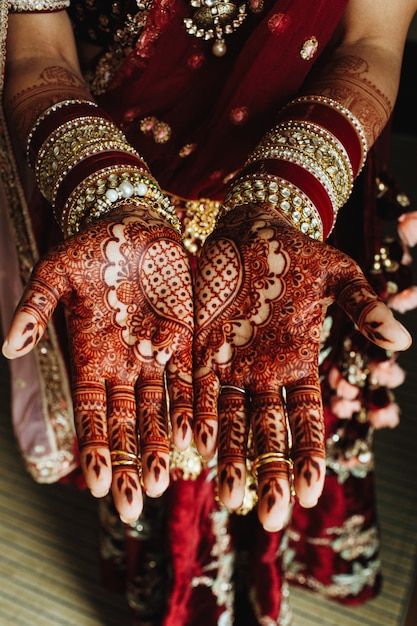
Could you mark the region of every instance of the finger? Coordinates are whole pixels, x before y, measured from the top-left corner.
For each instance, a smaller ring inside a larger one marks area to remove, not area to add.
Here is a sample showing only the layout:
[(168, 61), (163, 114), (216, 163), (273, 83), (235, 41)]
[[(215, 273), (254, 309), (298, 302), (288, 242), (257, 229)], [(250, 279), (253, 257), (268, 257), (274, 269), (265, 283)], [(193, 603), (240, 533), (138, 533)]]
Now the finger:
[(335, 293), (338, 303), (366, 337), (371, 341), (386, 350), (395, 351), (405, 350), (410, 347), (412, 340), (411, 336), (402, 324), (395, 319), (390, 309), (380, 300), (371, 287), (359, 267), (348, 257), (342, 255), (339, 264), (335, 264)]
[(190, 445), (192, 436), (193, 396), (192, 375), (191, 339), (181, 350), (177, 350), (171, 358), (167, 365), (167, 381), (169, 396), (169, 410), (172, 429), (172, 436), (175, 446), (180, 450), (185, 450)]
[(87, 486), (95, 497), (103, 497), (109, 490), (111, 483), (112, 476), (110, 455), (108, 445), (106, 405), (106, 391), (104, 382), (80, 380), (75, 383), (73, 390), (74, 412), (75, 424), (80, 452), (80, 461)]
[[(288, 459), (288, 437), (286, 419), (281, 394), (275, 390), (256, 394), (252, 397), (251, 408), (251, 423), (258, 464), (257, 470), (258, 482), (258, 517), (265, 530), (272, 532), (280, 530), (285, 524), (289, 516), (290, 496), (289, 473), (289, 463), (279, 459), (278, 456)], [(270, 455), (277, 454), (276, 460)]]
[(194, 436), (197, 449), (202, 457), (206, 460), (210, 459), (214, 454), (217, 446), (218, 420), (217, 402), (219, 391), (219, 382), (217, 377), (212, 370), (206, 367), (198, 369), (195, 374), (194, 385)]
[(315, 506), (324, 486), (325, 472), (325, 459), (324, 426), (321, 392), (318, 375), (313, 375), (296, 384), (287, 387), (287, 408), (292, 436), (292, 457), (294, 465), (294, 487), (301, 505), (307, 508)]
[(137, 520), (143, 508), (143, 500), (138, 469), (138, 442), (136, 412), (136, 406), (133, 387), (113, 381), (107, 384), (109, 446), (111, 451), (112, 473), (112, 493), (115, 506), (124, 522), (129, 523)]
[(2, 349), (4, 356), (10, 359), (25, 355), (33, 349), (44, 333), (47, 324), (59, 300), (64, 294), (67, 288), (67, 281), (64, 267), (52, 256), (50, 259), (40, 262), (34, 269), (30, 280), (18, 305), (8, 333)]
[(245, 491), (246, 465), (246, 449), (248, 433), (248, 416), (247, 397), (244, 391), (226, 387), (222, 388), (219, 399), (218, 413), (219, 417), (219, 441), (218, 464), (219, 496), (222, 502), (231, 510), (235, 510), (242, 504)]
[(158, 497), (165, 491), (169, 483), (169, 447), (166, 402), (166, 394), (162, 368), (144, 367), (141, 372), (141, 377), (137, 384), (136, 396), (137, 400), (137, 411), (140, 435), (143, 476), (143, 482), (147, 495), (151, 497)]

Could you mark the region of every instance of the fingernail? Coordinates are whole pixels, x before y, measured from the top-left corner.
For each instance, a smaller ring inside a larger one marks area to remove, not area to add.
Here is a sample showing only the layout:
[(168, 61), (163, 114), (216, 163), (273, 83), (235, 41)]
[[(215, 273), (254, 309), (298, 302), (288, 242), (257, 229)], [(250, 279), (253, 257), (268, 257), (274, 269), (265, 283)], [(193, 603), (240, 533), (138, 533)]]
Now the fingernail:
[(407, 349), (412, 343), (412, 337), (411, 335), (405, 327), (400, 323), (400, 328), (403, 333), (406, 337), (409, 343), (408, 344)]
[(121, 515), (120, 514), (120, 518), (123, 523), (128, 524), (132, 524), (137, 520), (134, 518), (127, 518)]
[(2, 348), (2, 352), (5, 357), (9, 359), (13, 359), (14, 357), (14, 355), (8, 351), (9, 344), (7, 340), (8, 339), (6, 339), (3, 344)]
[(317, 505), (318, 499), (316, 498), (317, 499), (307, 500), (299, 500), (300, 504), (303, 508), (312, 508)]
[(109, 491), (108, 489), (103, 491), (92, 490), (91, 488), (91, 494), (96, 498), (101, 498), (107, 495)]

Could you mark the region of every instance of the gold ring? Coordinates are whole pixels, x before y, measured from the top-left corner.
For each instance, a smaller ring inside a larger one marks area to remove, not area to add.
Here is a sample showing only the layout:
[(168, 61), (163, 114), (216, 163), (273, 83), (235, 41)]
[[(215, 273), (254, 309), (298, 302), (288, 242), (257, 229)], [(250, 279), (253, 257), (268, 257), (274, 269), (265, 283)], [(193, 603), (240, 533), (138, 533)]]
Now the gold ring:
[(138, 456), (135, 454), (131, 453), (121, 450), (113, 450), (109, 453), (111, 457), (116, 456), (124, 457), (136, 460), (138, 459)]
[(246, 390), (237, 386), (233, 385), (222, 385), (220, 388), (220, 393), (224, 390), (230, 390), (237, 391), (243, 394), (246, 394)]
[(120, 460), (116, 460), (111, 462), (112, 467), (117, 466), (126, 466), (139, 467), (139, 461)]
[(282, 462), (288, 465), (289, 469), (292, 469), (293, 465), (292, 461), (286, 457), (284, 453), (278, 452), (269, 452), (258, 456), (255, 460), (253, 464), (255, 471), (258, 471), (259, 468), (265, 465), (277, 462)]

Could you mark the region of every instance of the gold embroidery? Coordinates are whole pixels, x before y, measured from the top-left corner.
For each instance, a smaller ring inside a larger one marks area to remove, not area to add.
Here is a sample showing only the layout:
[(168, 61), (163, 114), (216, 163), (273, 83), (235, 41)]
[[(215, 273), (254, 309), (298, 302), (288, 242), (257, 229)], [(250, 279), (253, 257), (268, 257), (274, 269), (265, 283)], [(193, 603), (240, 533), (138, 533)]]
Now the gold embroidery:
[[(73, 448), (75, 434), (73, 422), (71, 396), (65, 367), (54, 328), (51, 323), (34, 351), (36, 359), (41, 390), (43, 414), (47, 421), (46, 427), (49, 440), (53, 451), (42, 456), (29, 456), (25, 460), (28, 470), (37, 482), (50, 483), (69, 473), (76, 465)], [(7, 199), (8, 218), (13, 232), (18, 259), (20, 276), (22, 284), (26, 284), (38, 256), (36, 244), (34, 240), (23, 190), (20, 183), (3, 112), (0, 107), (0, 176)], [(0, 36), (1, 60), (4, 64), (5, 54), (5, 41), (7, 29), (7, 3), (0, 3)], [(4, 76), (4, 68), (0, 66), (0, 77)], [(0, 92), (4, 84), (0, 81)]]
[(300, 55), (302, 59), (308, 61), (312, 59), (315, 55), (317, 51), (318, 47), (318, 40), (314, 36), (311, 38), (306, 40), (303, 45), (300, 51)]

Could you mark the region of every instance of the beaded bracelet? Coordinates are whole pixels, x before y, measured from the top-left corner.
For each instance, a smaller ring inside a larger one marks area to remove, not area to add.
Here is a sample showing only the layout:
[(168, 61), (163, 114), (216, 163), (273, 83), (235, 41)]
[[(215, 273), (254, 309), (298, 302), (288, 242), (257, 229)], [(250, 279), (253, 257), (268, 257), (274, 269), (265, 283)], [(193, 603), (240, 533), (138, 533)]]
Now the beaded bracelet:
[(242, 177), (226, 196), (225, 205), (219, 214), (218, 220), (229, 211), (244, 204), (260, 203), (265, 202), (275, 208), (279, 208), (301, 232), (317, 240), (323, 240), (323, 228), (319, 213), (307, 195), (294, 185), (278, 177), (270, 175), (252, 175)]
[[(306, 95), (301, 96), (290, 102), (283, 111), (282, 115), (288, 112), (292, 119), (299, 119), (300, 117), (305, 121), (314, 121), (334, 134), (341, 141), (348, 153), (350, 158), (352, 158), (352, 153), (355, 149), (355, 144), (359, 146), (361, 157), (357, 167), (352, 163), (355, 178), (360, 172), (364, 166), (369, 148), (365, 132), (363, 126), (356, 116), (347, 108), (337, 101), (328, 97), (317, 95)], [(347, 121), (351, 130), (349, 138), (343, 120)], [(294, 114), (298, 105), (302, 105), (299, 109), (299, 115)]]
[[(34, 125), (28, 135), (26, 146), (26, 155), (30, 166), (32, 166), (42, 144), (49, 135), (59, 126), (67, 121), (66, 117), (69, 115), (69, 119), (73, 120), (82, 115), (91, 114), (97, 114), (98, 110), (98, 105), (92, 101), (80, 99), (68, 99), (54, 104), (47, 108), (37, 119)], [(108, 115), (100, 111), (100, 116), (106, 119)]]
[(364, 131), (359, 121), (351, 112), (336, 101), (320, 96), (304, 96), (289, 103), (280, 115), (280, 121), (264, 138), (248, 159), (239, 177), (234, 182), (230, 191), (227, 195), (229, 209), (237, 206), (241, 203), (265, 201), (284, 212), (284, 207), (297, 218), (291, 221), (303, 232), (315, 238), (319, 238), (318, 231), (312, 227), (307, 220), (301, 221), (296, 207), (288, 208), (286, 204), (275, 200), (275, 194), (268, 194), (259, 186), (266, 175), (273, 176), (278, 187), (286, 182), (295, 186), (299, 195), (304, 194), (319, 215), (322, 226), (320, 238), (327, 238), (333, 228), (339, 209), (347, 200), (351, 192), (354, 178), (363, 166), (368, 148)]
[(79, 100), (67, 100), (49, 107), (36, 122), (28, 137), (28, 156), (35, 169), (35, 173), (41, 192), (52, 203), (55, 216), (65, 235), (70, 236), (78, 232), (82, 225), (89, 223), (128, 202), (153, 209), (180, 232), (180, 222), (170, 201), (150, 174), (148, 167), (135, 150), (127, 141), (123, 134), (97, 106), (94, 102)]
[(62, 211), (61, 222), (62, 230), (69, 236), (77, 232), (82, 221), (89, 223), (111, 211), (122, 201), (134, 199), (141, 199), (142, 206), (150, 203), (156, 210), (174, 224), (179, 231), (179, 222), (176, 217), (175, 210), (169, 199), (161, 190), (157, 182), (141, 169), (125, 168), (118, 166), (113, 166), (99, 171), (86, 178), (73, 192), (69, 197)]

